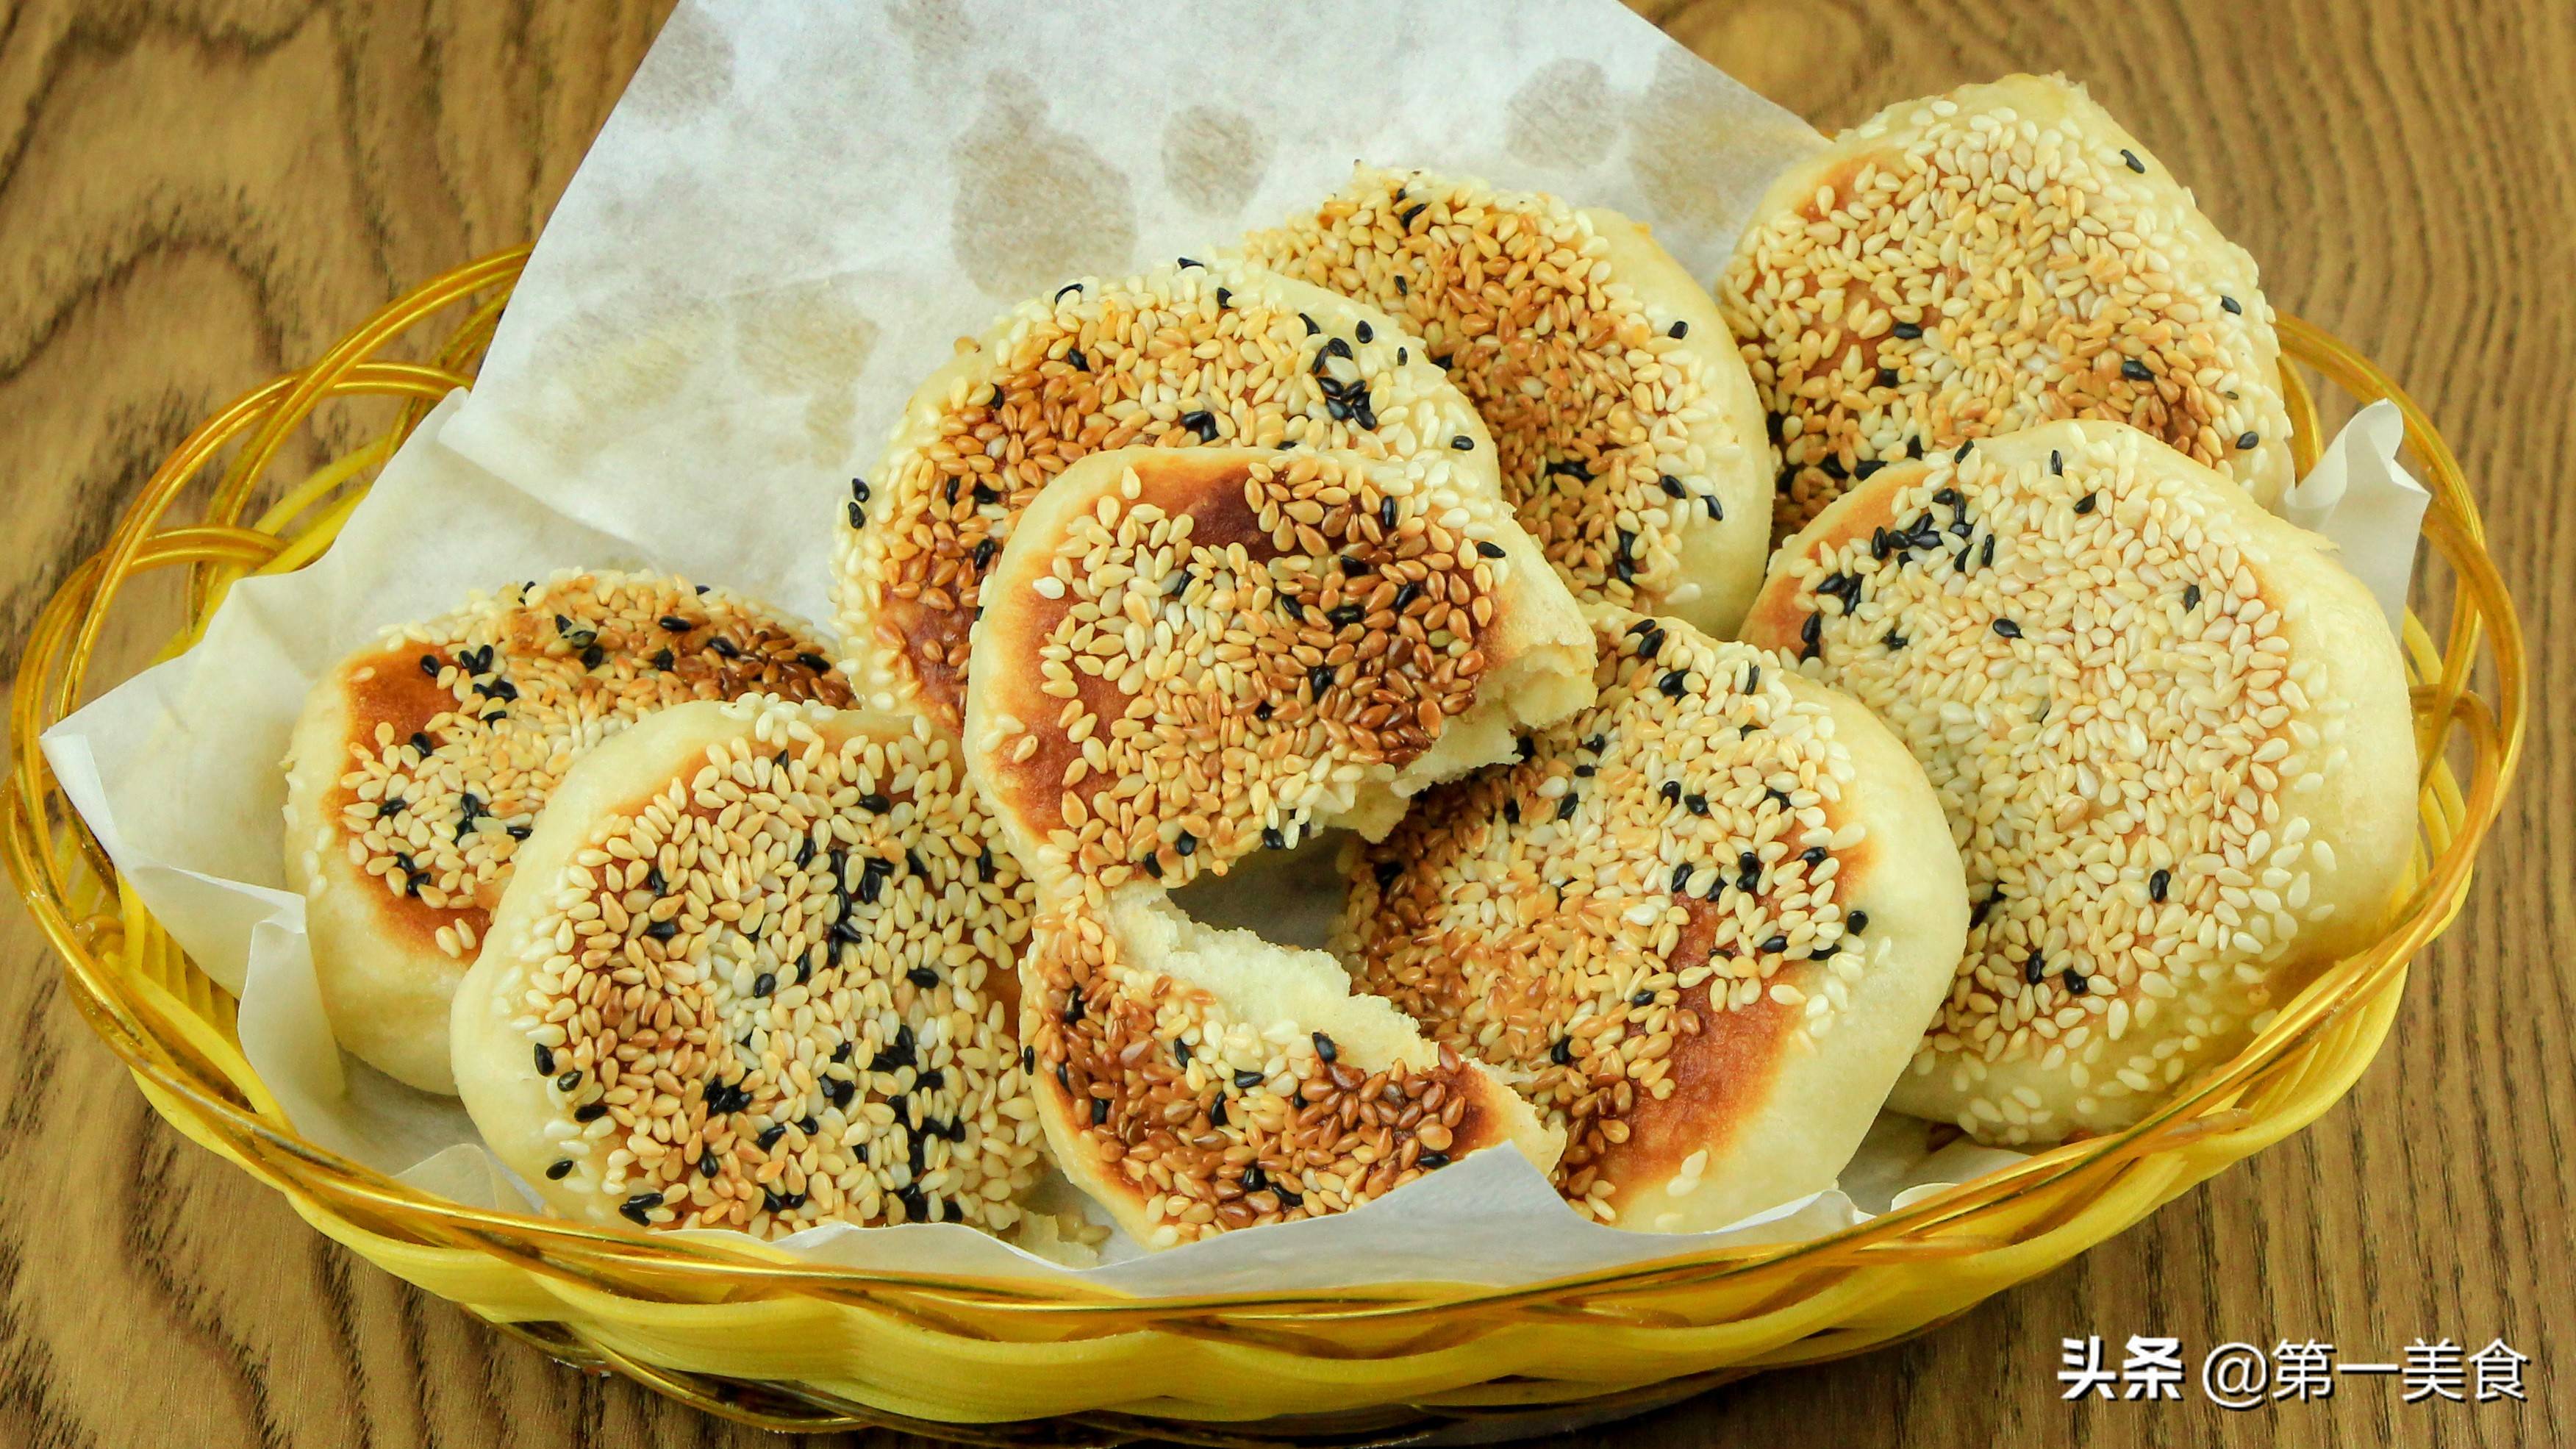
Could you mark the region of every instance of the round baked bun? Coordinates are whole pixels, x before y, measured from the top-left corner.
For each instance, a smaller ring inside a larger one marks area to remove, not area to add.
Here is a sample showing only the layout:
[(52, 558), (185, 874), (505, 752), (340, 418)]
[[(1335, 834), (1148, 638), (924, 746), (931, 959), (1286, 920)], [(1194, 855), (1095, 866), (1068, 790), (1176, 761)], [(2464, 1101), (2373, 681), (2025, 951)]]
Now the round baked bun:
[(596, 1223), (738, 1229), (766, 1239), (818, 1224), (959, 1221), (997, 1231), (1011, 1227), (1043, 1164), (1013, 1027), (1018, 988), (1012, 962), (1026, 932), (1031, 889), (997, 847), (993, 824), (964, 780), (954, 739), (928, 721), (761, 698), (673, 707), (590, 752), (566, 775), (521, 855), (484, 949), (453, 1003), (453, 1050), (458, 1091), (487, 1145), (560, 1215)]
[(564, 769), (591, 747), (649, 714), (681, 702), (762, 692), (847, 704), (850, 694), (803, 623), (720, 590), (695, 587), (679, 578), (567, 570), (548, 580), (474, 593), (456, 613), (387, 630), (380, 643), (354, 653), (316, 683), (295, 726), (286, 760), (284, 873), (301, 895), (323, 1005), (339, 1045), (364, 1062), (418, 1089), (453, 1094), (447, 1035), (449, 999), (482, 943), (520, 847)]
[(2065, 417), (2129, 422), (2233, 478), (2270, 508), (2292, 481), (2288, 414), (2278, 379), (2278, 342), (2253, 258), (2223, 237), (2169, 170), (2080, 88), (2058, 77), (2016, 76), (1886, 108), (1775, 182), (1744, 232), (1717, 291), (1773, 423), (1782, 461), (1773, 528), (1784, 538), (1877, 466)]
[(1911, 1114), (1953, 1121), (1986, 1143), (2044, 1143), (2130, 1125), (2187, 1074), (2230, 1056), (2320, 969), (2375, 937), (2393, 904), (2415, 833), (2416, 764), (2401, 656), (2376, 602), (2319, 538), (2270, 515), (2223, 477), (2123, 424), (2065, 421), (1888, 468), (1834, 504), (1778, 554), (1746, 635), (1865, 703), (1906, 743), (1939, 792), (1966, 870), (1972, 925), (1950, 994), (1891, 1104)]
[(1546, 193), (1498, 192), (1475, 180), (1361, 167), (1349, 188), (1283, 227), (1250, 236), (1240, 250), (1249, 260), (1380, 307), (1406, 324), (1483, 416), (1499, 450), (1503, 490), (1526, 528), (1583, 599), (1668, 613), (1719, 635), (1732, 634), (1758, 583), (1770, 540), (1772, 457), (1753, 385), (1710, 294), (1637, 223), (1609, 209), (1579, 208)]
[(1085, 279), (1017, 309), (926, 381), (908, 405), (883, 462), (840, 506), (834, 551), (834, 601), (848, 669), (865, 697), (879, 706), (923, 710), (953, 729), (961, 722), (968, 671), (968, 633), (981, 601), (981, 580), (1008, 539), (1013, 522), (1047, 481), (1087, 452), (1130, 447), (1346, 448), (1380, 459), (1452, 452), (1463, 487), (1497, 493), (1493, 446), (1471, 406), (1383, 312), (1237, 263), (1186, 261), (1124, 280)]
[(1383, 835), (1421, 787), (1513, 754), (1516, 729), (1557, 720), (1590, 700), (1593, 639), (1574, 600), (1497, 498), (1463, 482), (1447, 450), (1390, 461), (1333, 451), (1202, 448), (1097, 453), (1070, 467), (1026, 510), (984, 582), (966, 729), (972, 769), (1003, 819), (1008, 840), (1050, 900), (1088, 883), (1111, 889), (1138, 878), (1174, 887), (1258, 850), (1288, 846), (1331, 824)]
[(1432, 1039), (1496, 1067), (1568, 1141), (1554, 1181), (1580, 1213), (1627, 1229), (1707, 1231), (1834, 1185), (1948, 988), (1967, 924), (1962, 877), (1936, 797), (1903, 746), (1851, 698), (1795, 677), (1758, 649), (1713, 641), (1678, 620), (1603, 614), (1597, 702), (1537, 735), (1520, 762), (1430, 791), (1382, 843), (1349, 849), (1349, 902), (1333, 943), (1357, 985), (1409, 1013)]
[(1545, 1173), (1555, 1161), (1560, 1141), (1492, 1071), (1426, 1039), (1388, 1002), (1355, 994), (1331, 955), (1271, 944), (1246, 931), (1213, 929), (1188, 919), (1157, 887), (1137, 885), (1052, 902), (1039, 917), (1024, 961), (1022, 1035), (1033, 1053), (1032, 1086), (1055, 1163), (1141, 1245), (1157, 1250), (1232, 1229), (1339, 1213), (1478, 1150), (1509, 1145)]

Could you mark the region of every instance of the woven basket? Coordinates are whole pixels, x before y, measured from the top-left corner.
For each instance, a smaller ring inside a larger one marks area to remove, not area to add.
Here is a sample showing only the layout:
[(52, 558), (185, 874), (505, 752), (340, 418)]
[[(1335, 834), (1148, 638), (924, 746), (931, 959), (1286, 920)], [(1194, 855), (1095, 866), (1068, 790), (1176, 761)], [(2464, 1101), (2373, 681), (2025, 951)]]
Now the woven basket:
[[(2287, 354), (2358, 399), (2394, 398), (2434, 492), (2425, 534), (2450, 573), (2442, 640), (2410, 613), (2404, 632), (2419, 750), (2421, 835), (2404, 908), (2379, 942), (2328, 970), (2234, 1059), (2185, 1082), (2158, 1112), (2128, 1131), (2042, 1152), (2020, 1165), (1818, 1241), (1737, 1249), (1509, 1290), (1426, 1283), (1337, 1292), (1136, 1301), (1073, 1285), (820, 1268), (759, 1247), (725, 1248), (452, 1205), (314, 1147), (297, 1136), (240, 1053), (233, 1000), (179, 952), (56, 789), (32, 741), (89, 695), (92, 654), (112, 605), (146, 571), (187, 570), (173, 653), (189, 644), (236, 578), (297, 568), (321, 554), (381, 464), (439, 397), (468, 383), (526, 255), (520, 248), (451, 272), (399, 299), (312, 364), (251, 392), (205, 423), (154, 474), (101, 551), (75, 571), (36, 620), (10, 707), (17, 757), (0, 816), (0, 844), (27, 903), (64, 960), (72, 999), (177, 1129), (277, 1189), (311, 1225), (375, 1263), (580, 1367), (614, 1370), (715, 1415), (782, 1430), (884, 1425), (976, 1442), (1100, 1442), (1147, 1434), (1208, 1443), (1506, 1437), (1654, 1406), (1751, 1371), (1845, 1356), (1913, 1335), (2106, 1239), (2214, 1173), (2310, 1122), (2345, 1092), (2374, 1055), (2400, 1004), (2407, 962), (2454, 918), (2520, 747), (2527, 685), (2519, 630), (2452, 452), (2395, 384), (2333, 338), (2293, 318), (2279, 323)], [(244, 513), (286, 444), (324, 402), (361, 396), (400, 399), (393, 428), (291, 486), (256, 522)], [(2297, 368), (2285, 367), (2302, 473), (2314, 460), (2319, 418)], [(422, 363), (388, 360), (434, 319), (464, 314)], [(214, 474), (202, 522), (167, 518), (183, 488)], [(2482, 649), (2493, 701), (2470, 686)]]

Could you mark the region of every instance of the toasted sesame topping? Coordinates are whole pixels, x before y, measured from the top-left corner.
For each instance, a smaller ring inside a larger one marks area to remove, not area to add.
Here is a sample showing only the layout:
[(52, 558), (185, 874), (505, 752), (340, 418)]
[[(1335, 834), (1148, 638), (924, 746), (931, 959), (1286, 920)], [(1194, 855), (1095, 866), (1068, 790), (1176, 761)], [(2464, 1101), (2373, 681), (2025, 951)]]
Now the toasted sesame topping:
[(1739, 434), (1712, 371), (1735, 369), (1722, 337), (1692, 344), (1687, 324), (1657, 319), (1631, 279), (1618, 273), (1593, 218), (1551, 195), (1494, 191), (1476, 182), (1363, 169), (1351, 186), (1310, 215), (1245, 242), (1248, 259), (1372, 304), (1409, 323), (1486, 420), (1499, 451), (1504, 491), (1526, 528), (1579, 594), (1625, 606), (1649, 605), (1682, 586), (1681, 543), (1688, 532), (1720, 523), (1719, 476), (1742, 466), (1760, 440)]
[[(849, 716), (770, 700), (740, 705), (742, 730), (675, 764), (668, 784), (596, 821), (556, 877), (532, 884), (545, 891), (508, 1025), (563, 1071), (542, 1089), (561, 1116), (548, 1131), (563, 1159), (548, 1175), (647, 1227), (731, 1227), (768, 1239), (822, 1222), (962, 1221), (998, 1231), (1018, 1219), (1017, 1198), (1039, 1175), (1039, 1127), (1028, 1099), (1012, 1025), (1012, 956), (1025, 934), (1030, 888), (1005, 861), (997, 880), (981, 871), (995, 828), (964, 779), (955, 743), (923, 719), (870, 733)], [(856, 808), (856, 797), (883, 791), (895, 802), (885, 813)]]
[(835, 546), (835, 602), (856, 677), (893, 680), (907, 707), (927, 708), (952, 728), (961, 721), (969, 636), (991, 550), (1042, 485), (1087, 452), (1133, 446), (1189, 447), (1217, 443), (1266, 448), (1330, 447), (1381, 457), (1402, 457), (1481, 430), (1465, 400), (1421, 362), (1396, 363), (1400, 329), (1388, 324), (1356, 347), (1295, 308), (1306, 290), (1231, 262), (1174, 266), (1122, 281), (1092, 281), (1050, 303), (1026, 303), (949, 373), (942, 391), (916, 398), (891, 456), (875, 476), (876, 501), (865, 523), (841, 527)]
[(1475, 1068), (1444, 1046), (1428, 1064), (1365, 1070), (1347, 1061), (1330, 1037), (1285, 1021), (1249, 1022), (1207, 991), (1131, 957), (1094, 893), (1051, 906), (1039, 919), (1022, 965), (1038, 1092), (1050, 1094), (1102, 1172), (1143, 1199), (1148, 1247), (1167, 1247), (1223, 1231), (1343, 1212), (1440, 1166), (1491, 1137)]
[[(1735, 1090), (1755, 1091), (1777, 1036), (1823, 1037), (1866, 962), (1855, 936), (1845, 866), (1868, 836), (1845, 805), (1855, 770), (1823, 702), (1797, 699), (1758, 649), (1713, 641), (1677, 621), (1624, 621), (1612, 614), (1601, 621), (1597, 704), (1538, 735), (1529, 759), (1429, 791), (1384, 843), (1359, 849), (1337, 945), (1360, 988), (1385, 996), (1421, 1023), (1426, 1035), (1499, 1069), (1568, 1141), (1555, 1182), (1580, 1212), (1613, 1219), (1630, 1141), (1675, 1131), (1722, 1143), (1731, 1121), (1717, 1102), (1685, 1096), (1667, 1108), (1694, 1052), (1721, 1052)], [(1693, 1121), (1644, 1126), (1659, 1114)]]
[(506, 882), (514, 852), (565, 769), (585, 750), (653, 712), (686, 701), (766, 693), (846, 704), (849, 690), (818, 654), (821, 646), (781, 617), (723, 591), (699, 591), (681, 579), (567, 570), (547, 580), (476, 594), (456, 613), (388, 631), (374, 663), (361, 662), (341, 680), (366, 737), (348, 743), (347, 766), (327, 806), (337, 823), (337, 848), (394, 896), (412, 898), (441, 918), (434, 939), (448, 956), (470, 961)]
[[(1780, 555), (1746, 634), (1776, 648), (1806, 624), (1820, 627), (1805, 673), (1855, 694), (1907, 743), (1941, 797), (1966, 868), (1973, 922), (1955, 984), (1914, 1065), (1966, 1101), (1958, 1123), (1985, 1141), (2057, 1141), (2071, 1124), (2058, 1107), (1984, 1095), (1977, 1086), (1996, 1063), (2036, 1062), (2070, 1083), (2079, 1125), (2101, 1125), (2115, 1100), (2160, 1090), (2239, 1039), (2274, 996), (2273, 971), (2312, 919), (2310, 868), (2325, 851), (2301, 805), (2340, 752), (2345, 702), (2333, 697), (2327, 660), (2293, 653), (2285, 612), (2305, 606), (2265, 588), (2266, 547), (2228, 510), (2213, 506), (2204, 476), (2136, 431), (2065, 426), (1988, 445), (1963, 462), (1939, 458), (1882, 477), (1843, 529)], [(1996, 546), (1991, 567), (1961, 575), (1920, 544), (1911, 521), (1953, 515)], [(1859, 578), (1858, 603), (1829, 603), (1817, 586), (1839, 573)], [(1898, 544), (1882, 551), (1851, 535), (1875, 522)], [(1891, 652), (1881, 637), (1900, 620), (1913, 647)]]
[(2269, 306), (2255, 288), (2253, 262), (2217, 236), (2183, 189), (2121, 147), (2116, 122), (2064, 82), (2024, 79), (1892, 107), (1838, 141), (1810, 192), (1753, 223), (1718, 287), (1721, 302), (1770, 414), (1783, 463), (1773, 525), (1779, 538), (1797, 532), (1865, 466), (2069, 416), (2127, 421), (2248, 485), (2266, 502), (2288, 481), (2287, 428)]
[(1471, 508), (1438, 455), (1406, 464), (1372, 463), (1355, 455), (1302, 450), (1289, 455), (1209, 454), (1207, 466), (1123, 468), (1046, 540), (1045, 569), (1013, 614), (1008, 673), (987, 685), (1014, 726), (981, 745), (1001, 762), (991, 781), (1006, 811), (1042, 830), (1049, 860), (1106, 889), (1142, 873), (1174, 887), (1276, 841), (1285, 846), (1351, 810), (1357, 787), (1390, 782), (1475, 702), (1507, 565), (1470, 545), (1508, 523), (1490, 503)]

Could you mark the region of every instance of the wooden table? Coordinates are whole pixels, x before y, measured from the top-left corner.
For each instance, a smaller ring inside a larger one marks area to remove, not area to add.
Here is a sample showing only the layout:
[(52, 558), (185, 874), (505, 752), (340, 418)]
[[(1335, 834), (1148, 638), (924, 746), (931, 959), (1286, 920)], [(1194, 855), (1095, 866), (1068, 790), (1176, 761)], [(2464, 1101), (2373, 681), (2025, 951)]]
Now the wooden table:
[[(2576, 995), (2559, 938), (2576, 912), (2576, 760), (2562, 707), (2576, 680), (2576, 9), (2564, 0), (2135, 0), (1648, 0), (1644, 7), (1693, 48), (1829, 129), (1893, 100), (2027, 67), (2076, 75), (2197, 187), (2206, 210), (2261, 260), (2273, 300), (2350, 338), (2408, 384), (2460, 449), (2533, 642), (2539, 719), (2467, 912), (2416, 971), (2389, 1046), (2349, 1099), (2306, 1132), (2179, 1200), (2134, 1231), (1904, 1348), (1749, 1383), (1589, 1438), (1625, 1444), (2308, 1443), (2576, 1443), (2576, 1254), (2569, 1248), (2576, 1194)], [(186, 428), (239, 390), (311, 355), (406, 283), (534, 234), (658, 24), (662, 0), (567, 5), (20, 0), (0, 7), (0, 432), (11, 543), (0, 557), (0, 675), (37, 607)], [(12, 1086), (0, 1104), (0, 1443), (39, 1446), (150, 1444), (758, 1444), (762, 1437), (673, 1408), (637, 1387), (572, 1374), (323, 1241), (271, 1194), (168, 1131), (64, 1001), (53, 963), (22, 916), (0, 911), (0, 1007)], [(2529, 1406), (2402, 1405), (2393, 1380), (2347, 1380), (2331, 1401), (2230, 1416), (2208, 1405), (2061, 1404), (2054, 1375), (2061, 1336), (2334, 1341), (2348, 1357), (2394, 1359), (2415, 1336), (2506, 1340), (2535, 1357)]]

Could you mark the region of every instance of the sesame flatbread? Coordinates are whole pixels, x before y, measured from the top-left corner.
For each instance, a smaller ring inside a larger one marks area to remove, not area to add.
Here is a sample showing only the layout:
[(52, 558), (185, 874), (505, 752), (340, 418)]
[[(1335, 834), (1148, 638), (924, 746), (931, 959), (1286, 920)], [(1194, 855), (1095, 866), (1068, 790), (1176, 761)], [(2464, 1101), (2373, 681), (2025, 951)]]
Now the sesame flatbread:
[(1426, 1039), (1387, 1002), (1356, 994), (1332, 957), (1196, 924), (1149, 884), (1053, 902), (1038, 918), (1024, 963), (1023, 1039), (1030, 1045), (1034, 1094), (1056, 1164), (1146, 1249), (1163, 1249), (1230, 1230), (1341, 1213), (1482, 1149), (1510, 1147), (1544, 1171), (1555, 1161), (1559, 1140), (1492, 1071)]
[(1731, 633), (1756, 589), (1769, 543), (1771, 457), (1756, 393), (1711, 297), (1640, 225), (1606, 208), (1578, 208), (1545, 193), (1500, 192), (1472, 180), (1362, 167), (1350, 186), (1313, 212), (1245, 240), (1242, 255), (1286, 274), (1363, 300), (1404, 321), (1484, 417), (1499, 451), (1503, 489), (1526, 528), (1583, 599), (1667, 613), (1721, 635)]
[(1129, 447), (1339, 448), (1388, 459), (1436, 450), (1454, 454), (1460, 478), (1490, 494), (1499, 491), (1491, 439), (1469, 405), (1391, 319), (1370, 307), (1236, 263), (1184, 261), (1124, 280), (1085, 279), (1017, 309), (926, 382), (908, 405), (886, 459), (837, 505), (833, 596), (851, 678), (874, 705), (925, 710), (952, 729), (962, 722), (970, 629), (981, 602), (981, 580), (1007, 542), (1013, 521), (1048, 480), (1088, 452)]
[(302, 894), (322, 1003), (340, 1046), (370, 1065), (422, 1090), (453, 1093), (447, 1038), (448, 1006), (458, 980), (475, 958), (518, 851), (562, 772), (586, 750), (651, 713), (684, 701), (763, 693), (847, 703), (849, 692), (804, 624), (728, 593), (668, 577), (568, 571), (472, 597), (457, 613), (388, 630), (381, 642), (348, 657), (314, 687), (296, 724), (286, 763), (284, 866), (289, 885)]
[(521, 855), (482, 954), (455, 997), (452, 1040), (458, 1089), (486, 1144), (560, 1215), (658, 1229), (731, 1228), (769, 1239), (822, 1223), (962, 1222), (996, 1231), (1012, 1228), (1043, 1161), (1013, 1030), (1018, 988), (1012, 961), (1026, 934), (1031, 888), (997, 847), (993, 822), (964, 780), (955, 740), (930, 722), (763, 698), (670, 708), (589, 752), (566, 774)]
[(1971, 923), (1955, 982), (1891, 1104), (2002, 1144), (2046, 1143), (2132, 1124), (2186, 1075), (2231, 1056), (2322, 968), (2375, 937), (2392, 906), (2414, 838), (2416, 764), (2401, 656), (2375, 601), (2319, 538), (2270, 515), (2223, 477), (2124, 424), (2061, 422), (1890, 467), (1834, 504), (1779, 553), (1746, 631), (1809, 676), (1856, 695), (1905, 742), (1939, 793), (1965, 868)]
[(1381, 995), (1420, 1022), (1426, 1036), (1496, 1067), (1567, 1141), (1553, 1178), (1568, 1202), (1590, 1219), (1642, 1231), (1706, 1231), (1831, 1186), (1865, 1133), (1947, 989), (1967, 924), (1961, 874), (1936, 797), (1905, 749), (1854, 700), (1789, 673), (1760, 649), (1713, 641), (1678, 620), (1605, 614), (1596, 704), (1533, 737), (1526, 759), (1429, 792), (1385, 842), (1349, 851), (1350, 897), (1333, 943), (1360, 989)]
[(1203, 448), (1096, 453), (1067, 469), (1018, 520), (1010, 545), (986, 576), (966, 718), (973, 769), (1047, 897), (1144, 878), (1172, 888), (1259, 850), (1289, 846), (1330, 825), (1382, 836), (1422, 787), (1513, 754), (1515, 730), (1556, 720), (1590, 700), (1593, 638), (1571, 596), (1497, 498), (1466, 485), (1444, 451), (1387, 461), (1333, 451)]
[(2270, 508), (2291, 482), (2290, 425), (2278, 378), (2279, 347), (2253, 258), (2221, 235), (2170, 171), (2080, 88), (2059, 77), (2019, 75), (1882, 110), (1775, 183), (1743, 235), (1717, 291), (1770, 416), (1781, 460), (1774, 528), (1784, 538), (1879, 466), (2060, 418), (2101, 418), (2131, 423), (2229, 476)]

